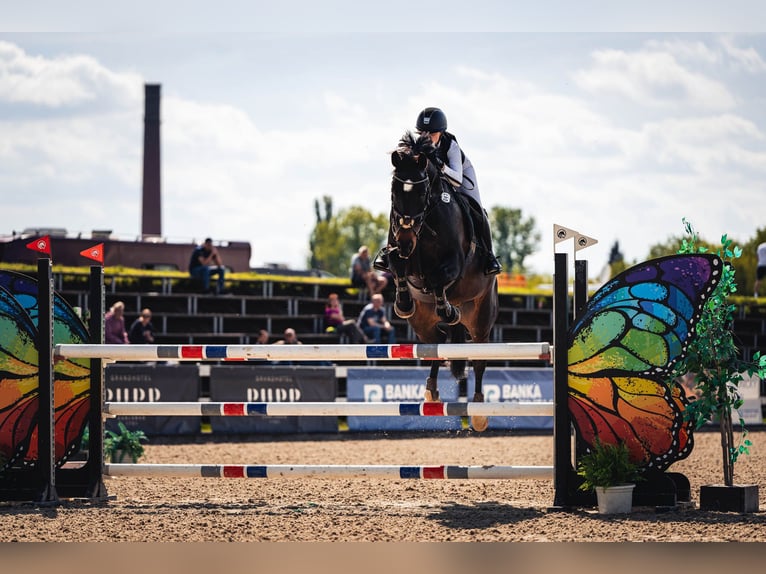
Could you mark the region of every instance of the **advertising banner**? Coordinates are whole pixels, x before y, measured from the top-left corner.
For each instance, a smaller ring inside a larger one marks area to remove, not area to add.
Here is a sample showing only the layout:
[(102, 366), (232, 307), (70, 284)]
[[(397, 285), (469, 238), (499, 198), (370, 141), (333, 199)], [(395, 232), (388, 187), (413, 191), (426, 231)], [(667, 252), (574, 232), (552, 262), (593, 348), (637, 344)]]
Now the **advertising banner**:
[[(222, 365), (210, 367), (210, 401), (215, 402), (334, 402), (337, 394), (337, 381), (334, 367), (312, 366)], [(217, 416), (210, 419), (212, 433), (255, 433), (274, 434), (287, 433), (338, 432), (338, 418), (331, 416), (266, 416), (224, 417)]]
[[(105, 397), (107, 402), (198, 402), (200, 393), (199, 367), (195, 364), (156, 365), (140, 364), (114, 363), (105, 367)], [(177, 416), (141, 416), (120, 416), (106, 419), (104, 428), (117, 432), (117, 422), (121, 421), (131, 430), (143, 430), (148, 436), (159, 435), (199, 434), (201, 417)]]
[(738, 410), (739, 415), (747, 425), (758, 424), (763, 424), (763, 419), (760, 391), (760, 378), (756, 375), (751, 376), (743, 372), (743, 378), (738, 385), (738, 389), (743, 402), (742, 406)]
[[(507, 369), (489, 369), (485, 371), (482, 385), (485, 402), (507, 402), (511, 401), (522, 402), (550, 402), (554, 401), (553, 368), (509, 368)], [(489, 429), (553, 429), (553, 417), (537, 417), (515, 416), (503, 417), (491, 416), (489, 420)], [(468, 381), (468, 397), (474, 396), (475, 382), (472, 371)]]
[[(422, 402), (424, 398), (425, 386), (429, 373), (430, 368), (347, 368), (347, 400), (359, 402)], [(349, 416), (347, 419), (349, 431), (459, 430), (462, 426), (461, 417), (456, 416), (440, 417), (400, 416)], [(458, 401), (459, 387), (447, 368), (442, 368), (438, 380), (438, 387), (441, 400), (445, 402)]]

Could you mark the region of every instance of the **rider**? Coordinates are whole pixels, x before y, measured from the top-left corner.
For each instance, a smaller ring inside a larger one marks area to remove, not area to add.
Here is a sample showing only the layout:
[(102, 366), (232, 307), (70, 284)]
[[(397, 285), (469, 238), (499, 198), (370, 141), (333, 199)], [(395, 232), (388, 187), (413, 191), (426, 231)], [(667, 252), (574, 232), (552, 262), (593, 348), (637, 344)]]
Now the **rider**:
[[(462, 151), (454, 135), (447, 131), (447, 117), (441, 109), (433, 107), (428, 107), (419, 113), (416, 123), (416, 128), (420, 135), (429, 135), (433, 144), (433, 149), (428, 154), (429, 159), (449, 182), (459, 191), (471, 198), (484, 213), (482, 220), (482, 227), (477, 235), (482, 247), (487, 255), (486, 265), (484, 271), (486, 275), (501, 273), (501, 266), (493, 252), (491, 235), (487, 215), (482, 206), (474, 169), (472, 164)], [(389, 245), (380, 251), (373, 264), (376, 269), (383, 270), (389, 270), (388, 254), (391, 249), (391, 238), (389, 238)]]

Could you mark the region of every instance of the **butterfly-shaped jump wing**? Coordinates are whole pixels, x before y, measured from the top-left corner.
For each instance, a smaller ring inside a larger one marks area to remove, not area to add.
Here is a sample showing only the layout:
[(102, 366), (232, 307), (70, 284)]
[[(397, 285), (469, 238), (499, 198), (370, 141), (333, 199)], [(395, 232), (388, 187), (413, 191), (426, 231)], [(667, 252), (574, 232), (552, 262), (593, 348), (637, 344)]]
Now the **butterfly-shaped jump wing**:
[(604, 443), (626, 442), (633, 459), (662, 470), (690, 453), (692, 444), (690, 423), (683, 418), (686, 399), (679, 387), (666, 384), (673, 366), (684, 354), (705, 302), (720, 278), (722, 262), (716, 255), (696, 254), (664, 257), (643, 263), (627, 270), (610, 281), (590, 299), (582, 316), (571, 330), (568, 354), (569, 409), (580, 440), (590, 447), (597, 438)]

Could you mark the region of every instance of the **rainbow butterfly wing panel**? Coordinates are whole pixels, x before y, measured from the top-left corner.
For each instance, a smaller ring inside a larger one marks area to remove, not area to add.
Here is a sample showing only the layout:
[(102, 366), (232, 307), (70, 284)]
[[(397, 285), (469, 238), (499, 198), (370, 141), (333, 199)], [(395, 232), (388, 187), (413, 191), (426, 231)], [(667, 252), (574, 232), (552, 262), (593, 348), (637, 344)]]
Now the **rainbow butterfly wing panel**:
[[(55, 457), (57, 465), (63, 464), (70, 455), (78, 449), (89, 411), (90, 378), (90, 362), (86, 359), (69, 359), (63, 358), (54, 363), (54, 402), (55, 444)], [(88, 342), (88, 335), (85, 326), (69, 304), (59, 294), (53, 293), (54, 312), (53, 332), (54, 344), (80, 344)], [(0, 271), (0, 286), (10, 292), (29, 317), (36, 328), (39, 311), (37, 304), (38, 284), (34, 278), (21, 274), (8, 271)], [(37, 457), (37, 428), (35, 423), (24, 460), (28, 464), (33, 464)], [(33, 414), (37, 416), (36, 407)]]
[(662, 470), (689, 453), (692, 445), (690, 423), (682, 419), (686, 399), (677, 387), (669, 388), (666, 382), (674, 364), (683, 356), (705, 301), (720, 278), (722, 261), (714, 255), (697, 254), (665, 257), (646, 262), (627, 270), (610, 281), (591, 298), (582, 316), (570, 333), (568, 356), (569, 386), (569, 409), (580, 440), (590, 447), (596, 439), (609, 443), (626, 442), (634, 460), (642, 460), (648, 465)]
[(34, 427), (36, 423), (39, 405), (38, 386), (38, 355), (36, 347), (36, 329), (28, 315), (8, 291), (0, 287), (0, 470), (11, 465), (24, 458), (28, 453)]

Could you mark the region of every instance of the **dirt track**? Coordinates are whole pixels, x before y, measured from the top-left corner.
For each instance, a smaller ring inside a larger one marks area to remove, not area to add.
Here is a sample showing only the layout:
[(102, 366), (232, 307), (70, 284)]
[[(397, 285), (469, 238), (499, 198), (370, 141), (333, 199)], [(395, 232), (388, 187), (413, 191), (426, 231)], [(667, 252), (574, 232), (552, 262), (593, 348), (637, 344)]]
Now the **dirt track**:
[[(604, 518), (591, 509), (562, 512), (550, 511), (554, 492), (550, 481), (395, 481), (379, 479), (170, 479), (117, 477), (106, 480), (107, 488), (116, 499), (102, 506), (72, 501), (50, 509), (21, 504), (0, 507), (0, 541), (396, 541), (766, 541), (766, 432), (752, 432), (753, 453), (736, 466), (736, 483), (760, 484), (760, 512), (748, 514), (705, 512), (694, 509), (659, 512), (652, 508), (637, 508), (629, 515)], [(259, 437), (256, 442), (216, 442), (148, 444), (143, 463), (278, 464), (551, 465), (553, 456), (551, 436), (481, 435), (463, 433), (417, 438), (350, 436)], [(671, 467), (691, 479), (693, 500), (698, 501), (700, 485), (721, 483), (719, 443), (717, 433), (697, 433), (695, 449), (689, 458)]]

